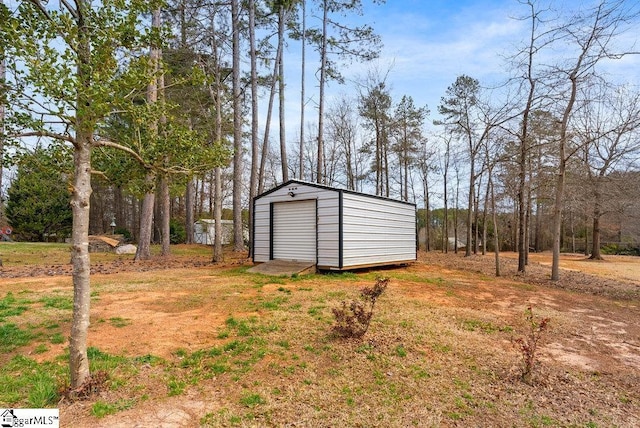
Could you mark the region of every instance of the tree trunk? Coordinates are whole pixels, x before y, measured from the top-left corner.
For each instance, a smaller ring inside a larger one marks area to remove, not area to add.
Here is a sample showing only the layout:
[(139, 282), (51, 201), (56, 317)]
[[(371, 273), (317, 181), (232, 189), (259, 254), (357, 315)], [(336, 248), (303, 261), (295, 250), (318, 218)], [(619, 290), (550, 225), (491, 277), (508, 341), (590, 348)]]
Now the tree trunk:
[(425, 177), (424, 193), (425, 211), (425, 251), (428, 252), (430, 251), (430, 198), (427, 180)]
[(155, 182), (156, 178), (154, 173), (149, 171), (145, 178), (145, 183), (148, 187), (148, 189), (144, 196), (140, 216), (140, 223), (138, 245), (134, 259), (135, 260), (147, 260), (151, 258), (151, 253), (150, 248), (153, 231), (155, 200)]
[(232, 0), (231, 3), (233, 33), (232, 40), (232, 55), (233, 65), (232, 76), (233, 98), (233, 122), (234, 126), (233, 137), (234, 154), (233, 159), (233, 226), (234, 250), (239, 252), (244, 250), (243, 226), (242, 217), (242, 196), (243, 162), (242, 129), (243, 124), (242, 115), (242, 105), (240, 79), (240, 10), (239, 0)]
[(455, 196), (454, 213), (453, 217), (454, 227), (454, 253), (457, 254), (458, 252), (458, 225), (459, 203), (459, 194), (460, 180), (459, 173), (456, 169), (456, 189)]
[(299, 179), (304, 181), (304, 147), (305, 145), (304, 138), (305, 102), (305, 76), (306, 58), (305, 54), (306, 38), (306, 7), (305, 0), (301, 0), (302, 20), (301, 54), (301, 89), (300, 122), (299, 160)]
[[(5, 107), (4, 100), (0, 100), (0, 219), (4, 219), (4, 203), (2, 200), (3, 178), (4, 153), (5, 131)], [(6, 79), (5, 53), (4, 46), (0, 46), (0, 93), (6, 93), (4, 86)], [(0, 0), (0, 7), (4, 5), (4, 0)]]
[[(155, 199), (156, 177), (155, 172), (148, 170), (145, 177), (146, 192), (143, 201), (140, 219), (140, 232), (137, 251), (133, 260), (145, 260), (151, 257), (150, 247), (153, 231), (153, 224)], [(148, 104), (155, 104), (158, 100), (158, 76), (156, 74), (148, 85), (146, 96), (146, 100)], [(159, 69), (160, 51), (157, 46), (152, 45), (150, 51), (150, 56), (149, 60), (151, 68), (157, 73)], [(152, 28), (160, 28), (160, 10), (155, 8), (152, 12)], [(157, 137), (158, 129), (158, 123), (151, 123), (150, 130), (152, 135)]]
[[(222, 238), (222, 203), (223, 199), (222, 192), (222, 167), (216, 167), (211, 175), (212, 179), (211, 184), (213, 188), (213, 201), (211, 209), (215, 222), (214, 229), (214, 240), (212, 261), (215, 263), (223, 261)], [(212, 51), (216, 60), (215, 65), (216, 69), (215, 74), (215, 89), (209, 84), (210, 96), (215, 105), (215, 123), (213, 136), (214, 142), (222, 142), (222, 80), (217, 42), (216, 44), (215, 38), (212, 42)]]
[(596, 190), (595, 200), (593, 214), (592, 244), (592, 249), (590, 259), (597, 260), (603, 260), (600, 249), (600, 218), (602, 215), (601, 208), (602, 200), (601, 202), (602, 196), (600, 191)]
[[(576, 71), (570, 75), (571, 85), (571, 91), (569, 99), (563, 115), (561, 126), (559, 142), (559, 155), (558, 175), (556, 185), (556, 190), (553, 213), (553, 243), (551, 280), (555, 281), (559, 280), (559, 265), (562, 230), (562, 211), (564, 199), (566, 164), (567, 164), (566, 153), (566, 147), (568, 139), (568, 133), (569, 119), (576, 99), (577, 89), (577, 82)], [(575, 69), (579, 69), (579, 64)]]
[[(76, 110), (76, 139), (74, 145), (74, 172), (71, 201), (72, 215), (72, 238), (71, 259), (73, 268), (72, 277), (74, 292), (74, 303), (69, 345), (70, 385), (72, 389), (78, 388), (91, 378), (87, 352), (87, 339), (90, 322), (90, 302), (91, 298), (90, 281), (90, 256), (88, 251), (91, 187), (91, 160), (93, 127), (80, 112), (86, 112), (85, 106), (91, 102), (85, 91), (91, 84), (91, 74), (90, 69), (91, 59), (90, 28), (80, 17), (77, 24), (78, 31), (77, 58), (77, 87)], [(90, 7), (84, 2), (77, 2), (78, 10)]]
[(185, 195), (185, 221), (186, 243), (189, 244), (193, 244), (194, 232), (194, 225), (195, 221), (194, 214), (195, 190), (195, 186), (194, 179), (188, 179)]
[(477, 191), (474, 195), (474, 213), (473, 215), (475, 228), (474, 226), (474, 247), (473, 251), (474, 255), (477, 255), (479, 248), (479, 203), (480, 193), (482, 184), (480, 180), (477, 186)]
[(492, 218), (494, 229), (494, 241), (495, 269), (496, 277), (501, 277), (500, 262), (500, 254), (499, 237), (498, 228), (497, 215), (495, 205), (495, 196), (493, 182), (490, 175), (489, 180), (489, 185), (491, 189), (491, 200)]
[(466, 238), (466, 242), (465, 257), (470, 257), (472, 250), (472, 226), (474, 201), (475, 189), (474, 185), (475, 181), (475, 160), (473, 155), (471, 152), (469, 181), (468, 204), (467, 220), (466, 231), (467, 235)]
[(252, 114), (251, 127), (251, 158), (249, 192), (249, 217), (248, 215), (249, 240), (251, 247), (253, 244), (253, 213), (251, 208), (257, 191), (258, 184), (259, 149), (258, 126), (259, 115), (258, 106), (258, 87), (257, 64), (257, 59), (255, 35), (255, 19), (256, 11), (255, 0), (249, 0), (248, 4), (249, 14), (249, 37), (251, 85), (251, 110)]
[(160, 211), (161, 233), (161, 256), (169, 256), (171, 251), (170, 248), (170, 203), (169, 180), (168, 174), (163, 174), (160, 179), (159, 187), (160, 199)]
[(443, 202), (444, 206), (443, 233), (443, 252), (448, 254), (449, 246), (449, 226), (448, 203), (448, 179), (449, 157), (449, 142), (447, 142), (447, 146), (445, 154), (445, 162), (443, 174)]
[(78, 388), (90, 378), (89, 364), (87, 353), (87, 338), (90, 321), (90, 258), (88, 248), (90, 197), (92, 192), (91, 183), (91, 132), (83, 131), (82, 124), (78, 118), (78, 128), (74, 153), (74, 177), (71, 204), (73, 215), (72, 244), (72, 253), (71, 258), (73, 267), (74, 307), (69, 346), (70, 354), (70, 364), (71, 388)]
[(283, 51), (286, 15), (284, 6), (280, 4), (279, 11), (278, 36), (278, 51), (282, 52), (279, 56), (278, 69), (279, 69), (278, 76), (279, 92), (278, 90), (279, 100), (279, 132), (282, 176), (283, 182), (289, 181), (287, 156), (285, 119), (285, 92), (284, 69), (284, 58)]
[(487, 245), (487, 236), (488, 234), (487, 229), (488, 229), (487, 225), (488, 223), (487, 218), (489, 205), (490, 189), (492, 181), (491, 176), (492, 172), (492, 168), (488, 168), (488, 177), (484, 203), (483, 208), (483, 213), (482, 217), (483, 221), (482, 244), (482, 256), (486, 255)]
[(269, 139), (271, 119), (272, 115), (276, 88), (276, 83), (278, 79), (278, 74), (280, 58), (282, 54), (281, 48), (284, 47), (279, 45), (277, 50), (270, 88), (270, 92), (265, 123), (265, 129), (258, 176), (258, 194), (260, 194), (264, 191), (266, 163), (269, 150)]
[(317, 166), (316, 177), (317, 183), (321, 184), (324, 183), (324, 173), (323, 169), (324, 159), (324, 142), (323, 138), (324, 116), (324, 94), (326, 81), (326, 77), (327, 47), (327, 39), (328, 4), (328, 0), (323, 0), (323, 15), (322, 28), (321, 55), (320, 80), (319, 83), (318, 129), (317, 146)]
[(214, 171), (215, 179), (214, 202), (214, 217), (215, 223), (214, 230), (215, 238), (214, 236), (213, 257), (213, 262), (223, 262), (222, 235), (222, 186), (221, 182), (222, 178), (222, 170), (220, 167), (216, 167)]

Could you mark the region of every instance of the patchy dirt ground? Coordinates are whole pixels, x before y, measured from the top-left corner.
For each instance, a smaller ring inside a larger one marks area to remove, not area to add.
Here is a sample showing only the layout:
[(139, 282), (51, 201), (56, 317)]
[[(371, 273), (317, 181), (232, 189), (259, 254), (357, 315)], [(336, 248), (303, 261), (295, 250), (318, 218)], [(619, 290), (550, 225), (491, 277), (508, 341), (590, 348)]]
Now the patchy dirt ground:
[[(607, 411), (606, 420), (613, 426), (640, 427), (640, 259), (627, 257), (607, 257), (605, 261), (591, 261), (580, 255), (563, 255), (561, 281), (550, 282), (550, 254), (532, 254), (526, 274), (517, 274), (515, 254), (502, 254), (502, 277), (496, 279), (493, 255), (465, 257), (435, 252), (421, 255), (418, 263), (386, 271), (395, 277), (392, 286), (396, 305), (406, 301), (426, 305), (449, 325), (458, 327), (469, 319), (488, 319), (494, 324), (515, 325), (522, 316), (523, 308), (530, 304), (540, 316), (551, 317), (552, 327), (542, 347), (541, 356), (546, 370), (538, 388), (509, 388), (503, 382), (473, 393), (516, 403), (530, 401), (540, 408), (548, 407), (555, 414), (578, 414)], [(218, 336), (229, 314), (229, 300), (234, 299), (253, 299), (258, 292), (256, 288), (236, 288), (226, 276), (217, 275), (216, 271), (248, 263), (242, 254), (235, 254), (226, 265), (213, 266), (205, 259), (157, 259), (142, 263), (117, 261), (94, 267), (93, 283), (100, 296), (93, 304), (90, 345), (113, 354), (135, 356), (151, 354), (172, 360), (177, 349), (195, 351), (222, 342)], [(166, 426), (195, 426), (214, 401), (224, 402), (225, 388), (208, 383), (173, 398), (162, 392), (134, 408), (99, 420), (89, 416), (87, 403), (62, 403), (61, 414), (75, 426)], [(40, 291), (67, 290), (71, 287), (68, 266), (2, 269), (0, 287), (3, 292), (27, 288)], [(513, 376), (514, 366), (499, 367), (506, 361), (502, 355), (513, 351), (507, 339), (489, 343), (480, 342), (473, 336), (459, 336), (474, 347), (479, 359), (485, 358), (505, 378)], [(491, 417), (471, 414), (460, 421), (435, 419), (424, 425), (465, 426), (514, 426), (522, 415), (515, 410), (513, 415), (503, 414)], [(50, 359), (62, 353), (65, 345), (56, 345), (45, 354), (33, 355), (39, 360)], [(267, 284), (258, 291), (268, 295), (278, 293), (278, 284)], [(139, 291), (136, 284), (144, 281), (156, 284), (153, 290)], [(296, 425), (295, 419), (290, 419), (286, 426), (323, 426), (313, 423)], [(108, 320), (125, 319), (128, 325), (118, 327)], [(237, 314), (233, 316), (262, 315), (257, 312)], [(425, 287), (424, 278), (428, 278), (435, 286)], [(260, 420), (243, 425), (261, 426)], [(150, 383), (156, 378), (148, 367)], [(318, 286), (325, 286), (325, 279), (318, 279)], [(278, 408), (285, 415), (287, 406)]]

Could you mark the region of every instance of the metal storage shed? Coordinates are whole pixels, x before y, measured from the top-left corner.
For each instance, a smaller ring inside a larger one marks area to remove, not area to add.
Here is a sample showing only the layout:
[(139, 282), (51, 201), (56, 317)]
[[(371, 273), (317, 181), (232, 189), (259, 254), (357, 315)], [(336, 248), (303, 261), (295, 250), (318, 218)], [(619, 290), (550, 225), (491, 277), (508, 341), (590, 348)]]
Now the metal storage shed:
[(416, 260), (416, 209), (415, 204), (297, 180), (291, 180), (256, 197), (253, 202), (253, 232), (252, 253), (253, 261), (259, 263), (274, 260), (312, 261), (320, 270), (340, 270), (383, 265), (401, 264)]

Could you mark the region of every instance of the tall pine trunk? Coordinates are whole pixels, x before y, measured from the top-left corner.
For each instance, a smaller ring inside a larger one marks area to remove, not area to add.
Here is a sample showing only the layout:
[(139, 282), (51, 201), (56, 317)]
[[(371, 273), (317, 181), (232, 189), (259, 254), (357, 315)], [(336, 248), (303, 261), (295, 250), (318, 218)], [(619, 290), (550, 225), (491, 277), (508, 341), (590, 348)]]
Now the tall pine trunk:
[(240, 10), (239, 0), (231, 0), (232, 26), (232, 79), (233, 101), (233, 145), (234, 149), (233, 164), (233, 194), (232, 198), (233, 210), (233, 226), (234, 250), (239, 252), (244, 250), (242, 211), (243, 152), (242, 141), (242, 128), (243, 124), (242, 115), (242, 105), (240, 79)]
[(304, 138), (305, 102), (305, 76), (306, 58), (305, 54), (306, 40), (306, 9), (305, 0), (301, 0), (302, 20), (301, 54), (301, 80), (300, 125), (299, 157), (299, 179), (304, 180), (304, 147), (305, 145)]
[(326, 76), (327, 52), (327, 39), (328, 4), (328, 0), (323, 0), (323, 14), (322, 29), (321, 52), (321, 60), (319, 90), (318, 124), (317, 151), (317, 162), (316, 181), (320, 184), (324, 183), (324, 135), (323, 131), (324, 123), (324, 112)]
[(285, 26), (287, 14), (283, 5), (280, 5), (279, 10), (278, 37), (278, 51), (280, 52), (278, 66), (279, 71), (278, 76), (279, 92), (278, 90), (279, 100), (279, 129), (281, 160), (282, 178), (284, 182), (288, 181), (288, 168), (286, 142), (285, 115), (285, 92), (284, 69), (284, 57), (283, 53)]

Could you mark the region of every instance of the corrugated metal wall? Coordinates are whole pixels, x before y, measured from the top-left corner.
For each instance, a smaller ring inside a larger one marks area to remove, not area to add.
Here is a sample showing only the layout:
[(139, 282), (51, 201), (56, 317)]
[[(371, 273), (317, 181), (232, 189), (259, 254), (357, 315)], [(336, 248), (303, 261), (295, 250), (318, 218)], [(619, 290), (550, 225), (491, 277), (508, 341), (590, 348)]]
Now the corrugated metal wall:
[(409, 261), (416, 259), (416, 219), (415, 209), (413, 205), (355, 194), (345, 193), (343, 199), (343, 267), (368, 265), (372, 264)]

